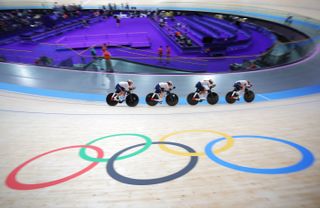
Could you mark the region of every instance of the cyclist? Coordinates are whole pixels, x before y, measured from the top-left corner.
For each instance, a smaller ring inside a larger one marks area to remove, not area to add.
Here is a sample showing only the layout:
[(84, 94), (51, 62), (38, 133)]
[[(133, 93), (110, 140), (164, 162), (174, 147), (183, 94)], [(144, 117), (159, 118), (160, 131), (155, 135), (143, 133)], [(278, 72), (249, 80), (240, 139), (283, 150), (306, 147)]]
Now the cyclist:
[(195, 85), (195, 86), (197, 90), (196, 89), (197, 94), (198, 92), (200, 96), (200, 101), (207, 99), (205, 97), (205, 96), (208, 92), (210, 90), (217, 85), (212, 81), (214, 80), (210, 79), (205, 79), (200, 81)]
[(233, 86), (234, 88), (232, 95), (232, 98), (236, 100), (239, 100), (240, 91), (244, 91), (249, 88), (252, 87), (252, 83), (251, 85), (250, 81), (246, 80), (239, 80), (235, 82)]
[(116, 91), (113, 98), (111, 98), (115, 101), (119, 101), (117, 102), (122, 103), (124, 101), (123, 97), (125, 96), (126, 92), (131, 90), (135, 89), (134, 84), (135, 83), (131, 80), (126, 80), (128, 81), (120, 81), (115, 87)]
[(168, 81), (166, 82), (162, 82), (158, 83), (155, 87), (155, 91), (154, 96), (152, 99), (161, 103), (165, 92), (168, 92), (175, 88), (175, 86), (174, 86), (172, 81)]

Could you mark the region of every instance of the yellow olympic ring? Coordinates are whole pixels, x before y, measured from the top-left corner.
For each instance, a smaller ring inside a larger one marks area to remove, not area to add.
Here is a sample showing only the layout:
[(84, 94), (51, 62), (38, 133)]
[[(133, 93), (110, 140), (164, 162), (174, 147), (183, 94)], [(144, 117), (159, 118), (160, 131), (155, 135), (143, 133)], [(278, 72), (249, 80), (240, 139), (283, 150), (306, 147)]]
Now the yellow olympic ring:
[[(175, 135), (184, 133), (193, 132), (207, 132), (220, 135), (226, 138), (226, 144), (222, 147), (218, 149), (214, 150), (214, 154), (215, 152), (216, 154), (227, 150), (232, 147), (234, 143), (234, 139), (230, 135), (220, 132), (212, 130), (204, 130), (198, 129), (200, 130), (194, 129), (196, 130), (185, 130), (173, 132), (162, 137), (161, 137), (159, 141), (162, 142), (166, 140), (168, 138)], [(205, 154), (205, 152), (198, 152), (192, 153), (177, 151), (169, 148), (164, 144), (160, 144), (160, 149), (161, 149), (166, 152), (177, 155), (186, 156), (204, 156)]]

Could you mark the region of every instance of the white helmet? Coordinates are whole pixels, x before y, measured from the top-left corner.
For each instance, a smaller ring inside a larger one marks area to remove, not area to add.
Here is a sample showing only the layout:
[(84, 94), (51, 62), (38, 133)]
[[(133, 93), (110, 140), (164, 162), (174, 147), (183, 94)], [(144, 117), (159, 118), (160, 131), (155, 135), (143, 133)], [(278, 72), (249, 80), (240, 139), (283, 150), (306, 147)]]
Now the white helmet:
[(213, 80), (211, 79), (208, 80), (210, 84), (214, 84)]
[(173, 82), (171, 81), (167, 81), (168, 85), (173, 86)]
[(130, 83), (133, 84), (133, 81), (129, 79), (127, 81), (130, 85)]

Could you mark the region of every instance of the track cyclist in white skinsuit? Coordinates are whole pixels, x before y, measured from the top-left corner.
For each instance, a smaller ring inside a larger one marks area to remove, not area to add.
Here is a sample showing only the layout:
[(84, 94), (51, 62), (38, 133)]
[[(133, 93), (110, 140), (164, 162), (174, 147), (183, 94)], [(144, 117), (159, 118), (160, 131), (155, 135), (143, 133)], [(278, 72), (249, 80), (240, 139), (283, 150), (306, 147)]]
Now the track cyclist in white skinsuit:
[(234, 88), (232, 95), (232, 98), (236, 100), (239, 100), (240, 91), (244, 91), (249, 88), (252, 87), (252, 83), (251, 85), (250, 81), (246, 80), (239, 80), (235, 82), (233, 86)]
[(116, 90), (115, 95), (112, 99), (115, 101), (119, 101), (117, 102), (121, 103), (125, 100), (122, 98), (126, 95), (125, 94), (127, 91), (135, 89), (134, 84), (135, 83), (131, 80), (126, 80), (128, 81), (122, 81), (117, 84), (115, 88)]
[(204, 80), (197, 82), (197, 84), (195, 86), (197, 90), (195, 91), (199, 93), (200, 97), (200, 101), (207, 99), (205, 97), (205, 96), (208, 92), (210, 90), (217, 85), (213, 82), (213, 80), (211, 79), (204, 79)]
[(158, 101), (160, 103), (162, 102), (162, 98), (163, 98), (165, 92), (168, 92), (175, 88), (172, 82), (173, 81), (169, 81), (165, 82), (161, 82), (159, 83), (155, 86), (155, 96), (151, 98), (155, 101)]

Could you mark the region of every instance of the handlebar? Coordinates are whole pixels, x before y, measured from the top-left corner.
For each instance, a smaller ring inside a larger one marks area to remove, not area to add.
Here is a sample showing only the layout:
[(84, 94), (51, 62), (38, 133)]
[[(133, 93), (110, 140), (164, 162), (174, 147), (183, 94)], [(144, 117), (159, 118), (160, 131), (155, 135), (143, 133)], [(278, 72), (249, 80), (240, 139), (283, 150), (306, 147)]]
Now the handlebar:
[(168, 92), (170, 92), (177, 87), (174, 86), (167, 91)]
[(129, 88), (129, 89), (125, 91), (128, 93), (129, 93), (133, 90), (137, 88), (135, 87), (131, 87), (133, 88)]

